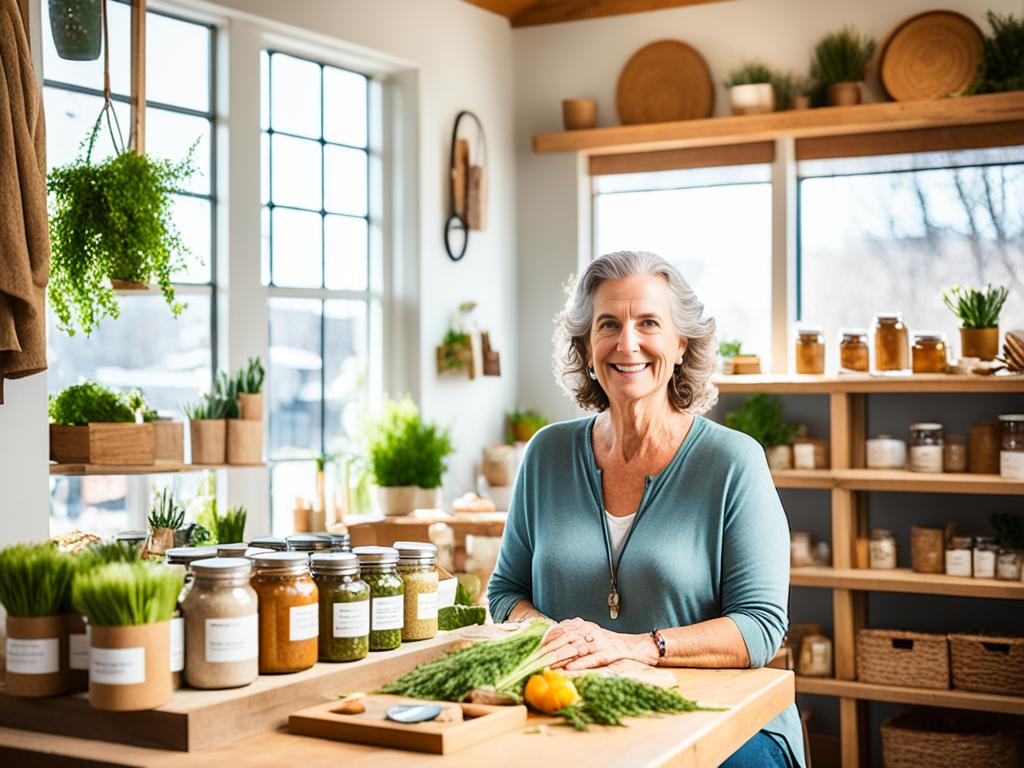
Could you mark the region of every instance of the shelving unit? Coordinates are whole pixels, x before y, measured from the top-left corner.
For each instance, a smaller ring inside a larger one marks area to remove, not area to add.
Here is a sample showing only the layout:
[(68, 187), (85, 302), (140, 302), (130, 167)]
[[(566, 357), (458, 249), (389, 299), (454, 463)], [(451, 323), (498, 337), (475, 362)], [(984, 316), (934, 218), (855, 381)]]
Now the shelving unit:
[(849, 699), (922, 705), (1020, 715), (1024, 713), (1024, 697), (953, 690), (936, 690), (916, 688), (886, 686), (838, 679), (797, 676), (796, 687), (798, 693), (832, 696)]
[(891, 570), (817, 567), (791, 568), (791, 586), (838, 588), (855, 591), (872, 591), (1004, 599), (1024, 599), (1024, 582), (950, 576), (943, 574), (921, 574), (904, 567)]
[(1007, 479), (998, 475), (961, 473), (929, 474), (900, 470), (848, 469), (821, 469), (817, 470), (777, 470), (772, 472), (776, 487), (788, 489), (841, 489), (863, 491), (976, 494), (991, 495), (1024, 495), (1024, 481)]
[(51, 476), (92, 476), (133, 475), (171, 473), (226, 469), (248, 469), (265, 467), (264, 463), (254, 464), (193, 464), (162, 462), (152, 464), (141, 465), (78, 464), (74, 463), (50, 463), (49, 468)]

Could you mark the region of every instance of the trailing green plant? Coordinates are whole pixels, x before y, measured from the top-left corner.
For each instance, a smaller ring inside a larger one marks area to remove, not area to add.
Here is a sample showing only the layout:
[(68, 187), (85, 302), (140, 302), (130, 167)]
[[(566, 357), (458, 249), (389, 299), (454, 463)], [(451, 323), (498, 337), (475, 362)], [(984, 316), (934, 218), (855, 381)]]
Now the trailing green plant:
[(996, 532), (997, 543), (1003, 548), (1019, 550), (1024, 549), (1024, 517), (1010, 513), (993, 513), (990, 518), (990, 522)]
[(69, 386), (57, 394), (49, 396), (48, 409), (50, 423), (62, 426), (84, 425), (93, 422), (135, 422), (135, 416), (128, 399), (124, 395), (93, 381), (88, 381), (83, 383)]
[(185, 511), (181, 505), (175, 501), (172, 491), (168, 488), (164, 488), (159, 492), (153, 494), (148, 519), (148, 526), (151, 531), (161, 528), (176, 530), (182, 527), (184, 521)]
[(369, 460), (370, 469), (378, 485), (389, 487), (415, 485), (427, 489), (439, 487), (446, 468), (445, 458), (455, 451), (451, 442), (449, 430), (424, 422), (415, 403), (407, 397), (401, 400), (386, 399), (379, 417), (368, 421), (364, 431), (365, 450)]
[(227, 413), (226, 418), (236, 419), (240, 417), (240, 410), (238, 402), (239, 385), (237, 379), (229, 377), (226, 371), (221, 370), (217, 372), (215, 384), (215, 393), (216, 397), (228, 403)]
[(231, 418), (230, 414), (235, 413), (238, 405), (217, 395), (208, 393), (201, 396), (196, 402), (183, 404), (183, 410), (188, 420), (210, 420)]
[(548, 419), (536, 410), (519, 410), (517, 409), (506, 413), (506, 440), (508, 444), (512, 444), (517, 440), (515, 427), (518, 425), (531, 435), (550, 423)]
[(989, 10), (985, 16), (992, 33), (984, 37), (982, 61), (977, 78), (968, 90), (973, 93), (991, 93), (1018, 90), (1024, 90), (1024, 18), (1018, 18), (1010, 14), (1003, 16)]
[(759, 60), (752, 60), (743, 63), (739, 67), (732, 69), (723, 84), (727, 88), (749, 84), (765, 84), (772, 83), (776, 76), (772, 69)]
[(239, 370), (237, 377), (237, 389), (238, 393), (247, 394), (260, 394), (265, 376), (265, 371), (259, 357), (249, 357), (245, 367)]
[(173, 616), (184, 579), (184, 570), (163, 565), (139, 562), (135, 563), (111, 563), (75, 575), (72, 584), (72, 606), (86, 616), (92, 625), (113, 627), (141, 625), (166, 621)]
[(729, 358), (737, 356), (742, 353), (742, 342), (739, 340), (728, 340), (724, 339), (719, 342), (718, 348), (720, 357)]
[(798, 430), (798, 426), (786, 423), (782, 417), (782, 402), (777, 398), (761, 394), (756, 394), (748, 397), (739, 410), (728, 413), (725, 418), (725, 426), (746, 433), (755, 439), (766, 449), (791, 443)]
[(838, 32), (828, 34), (819, 41), (814, 48), (811, 67), (811, 78), (826, 85), (842, 82), (858, 82), (863, 80), (867, 66), (874, 52), (876, 44), (870, 37), (861, 35), (849, 25)]
[(48, 288), (48, 301), (56, 316), (58, 329), (74, 336), (77, 327), (89, 336), (105, 316), (118, 318), (120, 311), (110, 279), (148, 284), (154, 279), (175, 317), (187, 306), (176, 300), (171, 276), (182, 268), (187, 251), (172, 218), (173, 196), (197, 170), (193, 159), (198, 140), (180, 163), (120, 149), (113, 156), (95, 164), (90, 160), (103, 116), (103, 112), (82, 146), (83, 152), (73, 161), (50, 171), (46, 182), (49, 195), (49, 226), (52, 250)]
[(943, 301), (960, 321), (963, 328), (974, 329), (989, 328), (998, 326), (1000, 313), (1010, 291), (1007, 287), (988, 284), (984, 290), (960, 286), (953, 287), (944, 292)]
[(50, 616), (63, 612), (67, 607), (74, 568), (72, 556), (60, 551), (52, 541), (39, 544), (22, 544), (10, 546), (0, 551), (0, 600), (10, 617), (31, 617)]

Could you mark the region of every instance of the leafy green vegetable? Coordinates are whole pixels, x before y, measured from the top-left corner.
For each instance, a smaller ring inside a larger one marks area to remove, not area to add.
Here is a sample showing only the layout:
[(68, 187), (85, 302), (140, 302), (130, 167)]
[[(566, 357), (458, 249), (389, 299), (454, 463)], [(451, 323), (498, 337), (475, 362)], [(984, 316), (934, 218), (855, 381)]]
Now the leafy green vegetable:
[(172, 617), (184, 579), (184, 570), (177, 568), (139, 562), (135, 563), (114, 563), (76, 574), (72, 583), (72, 604), (76, 610), (85, 615), (91, 624), (98, 626), (132, 626), (167, 621)]
[(1020, 90), (1024, 90), (1024, 19), (1017, 18), (1010, 14), (1003, 16), (989, 10), (986, 14), (986, 19), (991, 29), (991, 34), (985, 36), (983, 47), (983, 57), (976, 81), (968, 91), (975, 93), (989, 93)]
[(996, 327), (999, 323), (999, 315), (1010, 291), (1007, 287), (988, 284), (984, 290), (959, 286), (947, 290), (943, 295), (943, 302), (959, 319), (963, 328), (974, 329)]
[(749, 84), (765, 84), (772, 83), (774, 79), (774, 74), (772, 69), (759, 60), (751, 60), (732, 70), (723, 84), (726, 88)]
[(782, 403), (779, 399), (762, 394), (755, 394), (747, 399), (739, 410), (728, 413), (725, 418), (725, 426), (746, 433), (758, 441), (763, 447), (768, 448), (791, 443), (798, 430), (798, 426), (785, 423), (782, 418)]
[(245, 367), (239, 370), (236, 380), (238, 392), (246, 394), (256, 394), (260, 393), (265, 376), (265, 372), (263, 366), (259, 357), (249, 357)]
[(445, 458), (453, 452), (449, 430), (424, 422), (416, 405), (410, 398), (398, 401), (386, 400), (380, 417), (368, 423), (365, 432), (366, 451), (369, 456), (370, 468), (378, 485), (387, 487), (415, 485), (424, 488), (439, 488), (446, 467)]
[(0, 551), (0, 600), (9, 615), (16, 617), (33, 617), (50, 616), (63, 612), (68, 604), (71, 582), (74, 571), (74, 563), (71, 556), (58, 550), (52, 542), (31, 545), (21, 544), (8, 547)]
[(438, 614), (438, 629), (443, 630), (452, 630), (471, 625), (483, 625), (486, 621), (486, 608), (482, 606), (477, 606), (455, 603), (457, 604), (439, 609)]
[(473, 605), (473, 598), (469, 591), (460, 580), (456, 586), (455, 605), (469, 606)]
[(660, 713), (674, 713), (698, 711), (724, 711), (720, 708), (706, 708), (672, 690), (651, 685), (630, 678), (598, 673), (593, 673), (572, 678), (580, 697), (579, 702), (558, 712), (568, 723), (578, 730), (585, 731), (590, 724), (621, 726), (623, 717), (651, 716)]
[(164, 488), (158, 493), (153, 493), (148, 521), (148, 526), (150, 530), (165, 528), (176, 530), (181, 527), (184, 521), (185, 511), (183, 507), (175, 501), (172, 491), (168, 488)]
[(848, 25), (838, 32), (828, 34), (817, 43), (812, 56), (811, 75), (814, 80), (827, 85), (842, 82), (858, 82), (863, 80), (866, 68), (875, 49), (875, 40), (861, 35)]

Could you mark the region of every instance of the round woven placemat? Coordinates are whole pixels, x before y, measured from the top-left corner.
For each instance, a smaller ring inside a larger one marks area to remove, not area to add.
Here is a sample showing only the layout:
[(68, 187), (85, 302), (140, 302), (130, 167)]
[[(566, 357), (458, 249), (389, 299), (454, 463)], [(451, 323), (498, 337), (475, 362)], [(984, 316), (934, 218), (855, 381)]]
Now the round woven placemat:
[(643, 47), (632, 56), (620, 73), (617, 89), (617, 108), (620, 120), (625, 125), (672, 121), (710, 117), (714, 104), (714, 87), (708, 66), (700, 54), (688, 44), (675, 40), (661, 40)]
[(963, 91), (975, 78), (982, 58), (983, 36), (976, 24), (969, 18), (951, 11), (936, 11), (919, 14), (905, 21), (890, 36), (882, 57), (881, 78), (884, 88), (894, 100), (904, 101), (942, 98)]

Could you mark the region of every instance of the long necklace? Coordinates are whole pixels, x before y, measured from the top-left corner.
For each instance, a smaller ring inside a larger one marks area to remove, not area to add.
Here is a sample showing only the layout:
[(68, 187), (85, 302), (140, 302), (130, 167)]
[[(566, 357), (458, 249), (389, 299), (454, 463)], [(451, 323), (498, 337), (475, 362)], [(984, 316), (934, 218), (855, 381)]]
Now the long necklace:
[(602, 503), (600, 511), (601, 520), (606, 533), (606, 548), (611, 586), (611, 591), (608, 596), (609, 617), (613, 620), (617, 619), (621, 605), (621, 594), (618, 587), (617, 576), (618, 568), (627, 545), (637, 524), (646, 499), (651, 479), (650, 477), (644, 477), (644, 490), (631, 526), (622, 545), (617, 558), (614, 555), (610, 537), (610, 530), (607, 522), (604, 518), (606, 514)]

